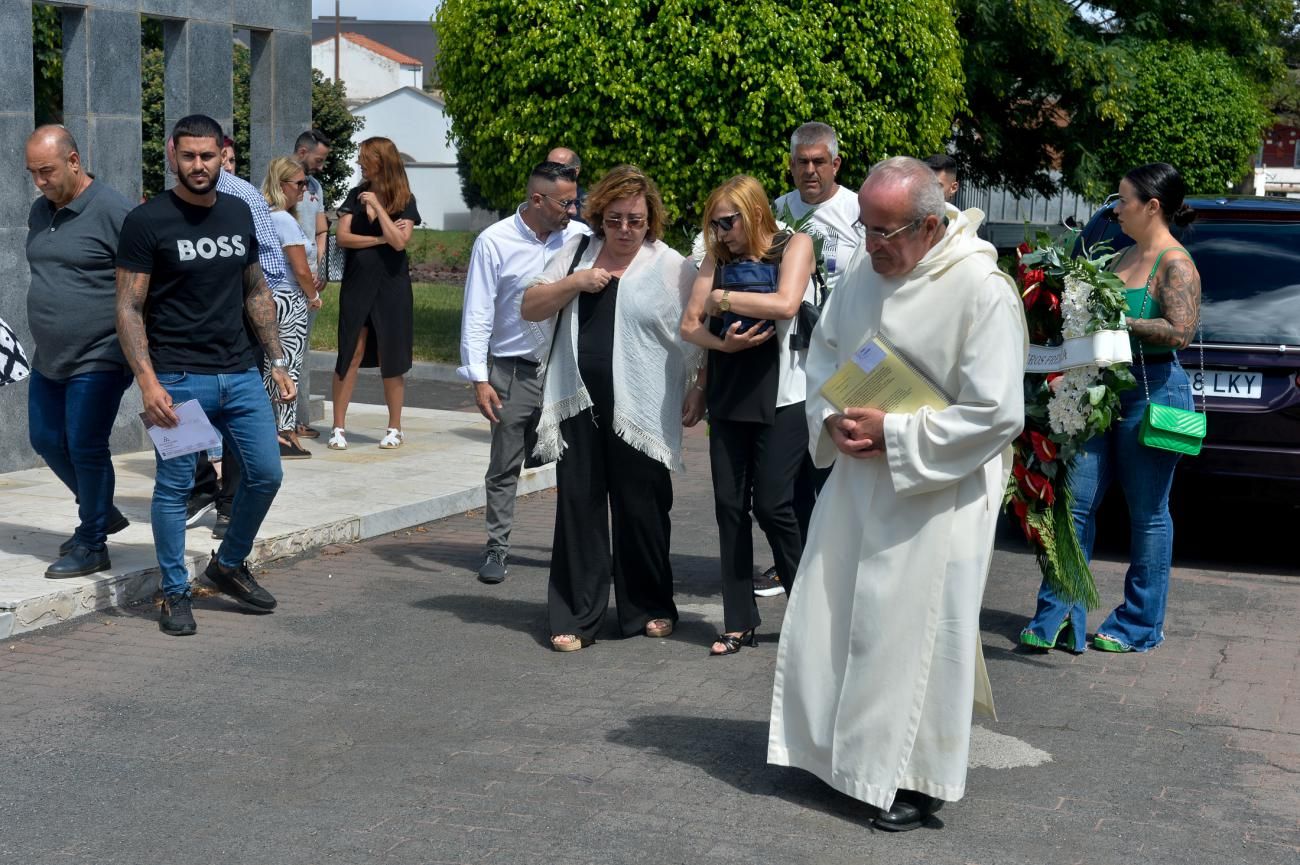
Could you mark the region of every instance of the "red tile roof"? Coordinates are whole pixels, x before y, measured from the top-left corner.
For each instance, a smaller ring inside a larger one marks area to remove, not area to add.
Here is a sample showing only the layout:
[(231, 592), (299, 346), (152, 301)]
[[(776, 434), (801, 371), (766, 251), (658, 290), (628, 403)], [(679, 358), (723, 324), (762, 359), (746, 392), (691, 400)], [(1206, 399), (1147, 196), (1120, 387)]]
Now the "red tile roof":
[[(365, 49), (404, 65), (423, 66), (423, 61), (398, 51), (361, 34), (353, 32), (341, 32), (341, 37)], [(312, 44), (317, 45), (333, 41), (332, 37), (319, 40)]]

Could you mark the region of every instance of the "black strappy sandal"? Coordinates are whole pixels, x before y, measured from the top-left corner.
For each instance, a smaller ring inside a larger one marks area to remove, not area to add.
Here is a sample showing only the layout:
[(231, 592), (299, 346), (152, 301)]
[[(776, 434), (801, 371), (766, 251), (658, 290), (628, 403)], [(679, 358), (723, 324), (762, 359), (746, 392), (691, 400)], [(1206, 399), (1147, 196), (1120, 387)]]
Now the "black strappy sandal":
[(715, 641), (725, 646), (725, 650), (721, 652), (711, 651), (709, 656), (719, 656), (737, 653), (746, 642), (750, 647), (757, 647), (755, 629), (751, 628), (739, 635), (721, 633), (716, 636)]

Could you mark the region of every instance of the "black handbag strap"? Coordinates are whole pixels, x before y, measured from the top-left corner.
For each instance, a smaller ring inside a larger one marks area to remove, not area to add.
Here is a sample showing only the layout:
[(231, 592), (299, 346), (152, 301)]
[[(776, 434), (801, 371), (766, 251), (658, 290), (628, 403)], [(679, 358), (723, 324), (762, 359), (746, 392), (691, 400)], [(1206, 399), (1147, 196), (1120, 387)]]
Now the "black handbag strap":
[[(590, 243), (591, 235), (583, 234), (577, 247), (566, 276), (573, 274), (581, 260), (582, 256)], [(546, 364), (549, 368), (551, 357), (555, 349), (556, 338), (559, 334), (560, 316), (563, 310), (556, 312), (552, 332), (551, 344), (547, 352)]]

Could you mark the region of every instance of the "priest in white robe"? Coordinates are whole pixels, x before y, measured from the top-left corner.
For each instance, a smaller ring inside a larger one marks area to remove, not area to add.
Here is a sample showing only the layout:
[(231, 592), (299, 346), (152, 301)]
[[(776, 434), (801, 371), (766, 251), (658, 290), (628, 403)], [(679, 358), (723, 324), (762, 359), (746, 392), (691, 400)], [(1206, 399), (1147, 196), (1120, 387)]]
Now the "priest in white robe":
[[(858, 195), (867, 240), (848, 265), (816, 328), (807, 363), (810, 447), (816, 466), (834, 468), (818, 500), (781, 635), (776, 669), (767, 761), (808, 770), (839, 791), (878, 807), (875, 826), (896, 831), (914, 829), (943, 804), (964, 795), (973, 707), (993, 710), (980, 644), (979, 615), (1003, 491), (1010, 469), (1010, 444), (1024, 425), (1023, 378), (1028, 341), (1021, 302), (1011, 280), (997, 269), (995, 248), (975, 235), (983, 214), (946, 205), (933, 173), (922, 161), (899, 156), (875, 165)], [(823, 383), (877, 333), (885, 336), (950, 398), (949, 407), (896, 414), (852, 406), (840, 414), (819, 392)]]

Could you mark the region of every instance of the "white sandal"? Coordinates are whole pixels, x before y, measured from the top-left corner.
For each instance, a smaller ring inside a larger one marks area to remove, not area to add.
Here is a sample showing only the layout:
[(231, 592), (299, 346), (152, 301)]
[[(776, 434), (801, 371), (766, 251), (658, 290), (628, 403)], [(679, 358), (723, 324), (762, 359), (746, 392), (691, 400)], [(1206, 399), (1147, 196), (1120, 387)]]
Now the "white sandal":
[(338, 450), (346, 450), (348, 446), (344, 428), (334, 427), (329, 438), (327, 445), (329, 449)]
[(378, 447), (384, 449), (395, 449), (399, 447), (403, 444), (403, 436), (400, 429), (392, 428), (387, 428), (385, 436), (380, 440)]

